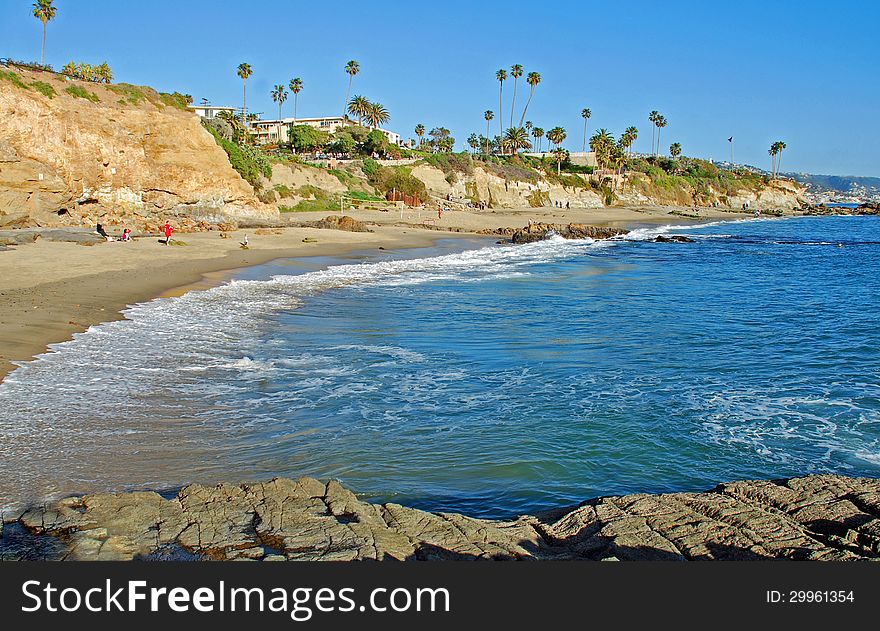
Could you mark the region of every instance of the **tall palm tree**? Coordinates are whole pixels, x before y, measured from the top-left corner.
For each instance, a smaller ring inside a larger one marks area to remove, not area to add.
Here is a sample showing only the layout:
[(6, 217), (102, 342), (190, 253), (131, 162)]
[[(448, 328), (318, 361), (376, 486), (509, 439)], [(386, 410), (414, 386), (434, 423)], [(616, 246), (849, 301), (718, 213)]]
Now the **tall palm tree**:
[(371, 128), (376, 128), (389, 121), (390, 119), (390, 114), (386, 108), (381, 104), (377, 102), (370, 102), (364, 117), (369, 124)]
[(417, 124), (414, 130), (419, 140), (419, 147), (423, 146), (422, 145), (422, 138), (425, 132), (425, 125), (421, 124)]
[(529, 133), (522, 127), (510, 128), (506, 131), (503, 142), (510, 148), (512, 153), (516, 153), (521, 149), (527, 149), (531, 147), (531, 143), (529, 141)]
[(247, 123), (246, 125), (247, 117), (246, 92), (247, 79), (253, 74), (251, 66), (247, 63), (242, 63), (238, 66), (237, 73), (238, 76), (243, 79), (243, 120), (245, 123), (245, 130), (247, 130)]
[(526, 80), (530, 88), (530, 92), (529, 97), (523, 111), (520, 121), (520, 126), (522, 127), (524, 119), (536, 87), (541, 81), (541, 75), (536, 72), (530, 72), (527, 76)]
[(289, 86), (291, 91), (294, 95), (294, 123), (296, 122), (297, 116), (298, 94), (303, 88), (303, 83), (300, 77), (296, 77), (290, 81)]
[(676, 142), (670, 145), (669, 149), (671, 157), (675, 159), (680, 156), (682, 152), (682, 148), (680, 143)]
[[(499, 125), (500, 135), (503, 136), (503, 104), (502, 100), (503, 96), (503, 83), (507, 78), (507, 71), (504, 69), (499, 69), (496, 73), (496, 79), (500, 82), (499, 101)], [(503, 153), (503, 147), (501, 152)]]
[(467, 142), (471, 149), (474, 154), (475, 154), (480, 145), (478, 136), (473, 132), (468, 138)]
[(532, 134), (536, 141), (537, 145), (537, 151), (540, 152), (540, 143), (541, 139), (544, 135), (544, 130), (539, 127), (534, 127), (532, 130)]
[(650, 112), (648, 119), (652, 124), (652, 139), (651, 154), (656, 155), (654, 147), (655, 147), (655, 140), (654, 142), (656, 128), (656, 124), (660, 116), (658, 111), (655, 110)]
[(781, 160), (783, 151), (787, 148), (786, 142), (781, 141), (777, 141), (776, 145), (778, 149), (778, 155), (776, 165), (776, 173), (778, 177), (781, 167)]
[(657, 153), (659, 154), (660, 150), (661, 134), (662, 128), (664, 128), (668, 125), (665, 116), (659, 116), (657, 122), (655, 123), (657, 127)]
[(486, 141), (486, 152), (487, 156), (490, 152), (489, 147), (489, 133), (490, 135), (489, 126), (490, 121), (494, 118), (494, 113), (490, 110), (484, 111), (484, 118), (486, 121), (487, 128)]
[(587, 122), (591, 117), (591, 110), (588, 108), (584, 108), (581, 113), (581, 115), (584, 120), (583, 148), (582, 151), (586, 153), (587, 133)]
[(561, 174), (561, 162), (564, 157), (564, 153), (560, 151), (562, 142), (566, 139), (567, 134), (563, 127), (557, 126), (547, 132), (547, 137), (555, 146), (554, 154), (555, 154), (557, 161), (557, 174)]
[(525, 125), (525, 129), (531, 131), (531, 128), (532, 130), (534, 126), (532, 121), (526, 121), (524, 127)]
[(638, 137), (638, 130), (635, 126), (631, 126), (625, 129), (624, 134), (627, 140), (626, 147), (629, 151), (631, 155), (632, 146)]
[(513, 128), (513, 117), (515, 109), (515, 105), (517, 88), (518, 78), (523, 75), (523, 69), (522, 65), (518, 64), (511, 65), (511, 76), (514, 80), (514, 86), (512, 102), (510, 116), (510, 127)]
[(271, 94), (273, 101), (279, 104), (279, 122), (282, 118), (282, 111), (283, 103), (288, 99), (288, 94), (286, 90), (284, 85), (278, 84), (273, 89)]
[(600, 169), (608, 165), (611, 159), (614, 145), (614, 137), (605, 129), (601, 129), (589, 139), (589, 144), (590, 148), (596, 155), (596, 160)]
[(363, 119), (367, 116), (371, 104), (368, 99), (359, 95), (355, 95), (348, 104), (347, 113), (358, 118), (358, 125), (362, 127)]
[(53, 0), (38, 0), (33, 5), (33, 15), (43, 24), (43, 32), (41, 52), (41, 65), (45, 65), (45, 47), (47, 27), (48, 22), (55, 18), (57, 13), (57, 8), (53, 6)]
[(349, 80), (345, 103), (345, 107), (343, 113), (343, 120), (346, 114), (346, 109), (348, 106), (350, 93), (353, 77), (359, 73), (359, 63), (354, 60), (350, 60), (346, 65), (344, 70), (349, 76)]

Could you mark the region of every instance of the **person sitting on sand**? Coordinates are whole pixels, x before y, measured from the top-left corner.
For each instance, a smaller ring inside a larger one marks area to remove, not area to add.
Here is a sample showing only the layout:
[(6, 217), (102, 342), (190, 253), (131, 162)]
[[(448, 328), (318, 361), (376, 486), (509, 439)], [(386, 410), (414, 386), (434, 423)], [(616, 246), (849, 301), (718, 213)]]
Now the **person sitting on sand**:
[(170, 245), (171, 240), (171, 236), (173, 232), (173, 228), (167, 220), (163, 228), (163, 233), (165, 237), (165, 245)]
[(100, 235), (105, 238), (106, 241), (112, 241), (113, 239), (105, 230), (101, 223), (97, 223), (96, 230), (96, 232)]
[(131, 240), (131, 229), (125, 228), (122, 235), (120, 240), (123, 242), (130, 242)]

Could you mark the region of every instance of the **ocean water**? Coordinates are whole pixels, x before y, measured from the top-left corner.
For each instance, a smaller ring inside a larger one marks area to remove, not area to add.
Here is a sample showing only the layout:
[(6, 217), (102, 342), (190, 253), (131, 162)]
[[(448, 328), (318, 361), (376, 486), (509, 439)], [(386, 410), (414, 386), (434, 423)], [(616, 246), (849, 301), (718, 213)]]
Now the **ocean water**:
[[(880, 469), (880, 220), (869, 216), (750, 220), (685, 227), (640, 228), (623, 239), (598, 242), (551, 239), (523, 246), (451, 241), (431, 250), (375, 254), (366, 260), (286, 261), (243, 271), (236, 280), (214, 289), (133, 306), (125, 320), (96, 326), (15, 371), (0, 388), (0, 506), (20, 505), (50, 495), (112, 489), (171, 489), (182, 484), (305, 475), (338, 478), (365, 498), (484, 516), (507, 516), (575, 503), (596, 495), (705, 489), (723, 481), (825, 472), (878, 476)], [(665, 244), (651, 241), (659, 233), (691, 235), (695, 243)]]

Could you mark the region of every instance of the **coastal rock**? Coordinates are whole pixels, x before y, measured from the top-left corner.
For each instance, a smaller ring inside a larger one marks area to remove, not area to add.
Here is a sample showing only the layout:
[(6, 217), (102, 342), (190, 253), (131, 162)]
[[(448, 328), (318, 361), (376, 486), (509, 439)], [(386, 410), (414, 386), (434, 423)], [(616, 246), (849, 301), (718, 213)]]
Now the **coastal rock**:
[[(227, 220), (266, 221), (278, 217), (277, 210), (258, 201), (251, 186), (233, 169), (226, 155), (193, 112), (178, 110), (150, 88), (71, 82), (58, 75), (15, 68), (23, 88), (10, 81), (0, 82), (0, 226), (19, 226), (30, 220), (40, 226), (76, 225), (93, 227), (98, 219), (108, 226), (125, 222), (138, 230), (145, 217), (215, 223)], [(78, 98), (66, 91), (74, 85), (95, 95), (96, 101)], [(38, 80), (53, 90), (53, 99), (28, 86)]]
[(566, 224), (530, 223), (526, 228), (518, 229), (506, 229), (502, 228), (492, 233), (509, 236), (511, 244), (524, 244), (542, 240), (554, 234), (567, 239), (604, 239), (627, 234), (627, 230), (617, 228), (594, 226), (574, 223)]
[(691, 238), (684, 235), (658, 235), (654, 240), (655, 242), (664, 243), (691, 243), (695, 240)]
[(332, 215), (315, 222), (304, 222), (298, 225), (305, 227), (310, 227), (322, 229), (330, 229), (354, 232), (372, 232), (365, 223), (346, 215), (340, 216)]
[(508, 520), (478, 519), (451, 513), (432, 513), (391, 503), (378, 505), (364, 502), (337, 481), (277, 478), (264, 483), (185, 486), (172, 500), (155, 493), (101, 494), (66, 499), (29, 510), (0, 530), (0, 559), (125, 560), (129, 559), (304, 560), (505, 560), (560, 559), (601, 560), (749, 560), (772, 559), (853, 560), (880, 558), (880, 480), (829, 475), (818, 475), (784, 480), (732, 482), (703, 493), (639, 494), (596, 498), (574, 507)]

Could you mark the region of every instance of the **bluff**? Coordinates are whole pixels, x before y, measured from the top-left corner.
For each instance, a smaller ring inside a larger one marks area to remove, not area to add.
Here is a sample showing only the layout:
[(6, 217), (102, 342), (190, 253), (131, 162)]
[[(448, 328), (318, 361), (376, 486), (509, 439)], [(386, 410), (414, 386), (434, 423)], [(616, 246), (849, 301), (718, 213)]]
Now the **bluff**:
[(124, 84), (106, 85), (76, 81), (55, 73), (0, 67), (0, 226), (94, 225), (98, 221), (110, 225), (125, 223), (137, 229), (169, 218), (183, 230), (207, 223), (268, 220), (276, 216), (278, 210), (257, 200), (252, 187), (232, 168), (226, 154), (179, 98), (142, 87)]

